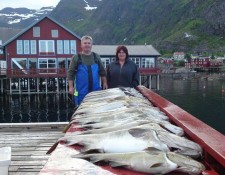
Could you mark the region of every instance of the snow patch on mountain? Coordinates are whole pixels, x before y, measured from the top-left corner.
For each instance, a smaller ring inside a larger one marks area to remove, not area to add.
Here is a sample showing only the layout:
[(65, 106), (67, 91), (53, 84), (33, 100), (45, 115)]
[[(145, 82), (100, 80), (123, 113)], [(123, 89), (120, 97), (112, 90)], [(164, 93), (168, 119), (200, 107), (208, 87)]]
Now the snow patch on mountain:
[(20, 23), (22, 21), (30, 18), (34, 18), (34, 20), (38, 20), (40, 18), (45, 15), (47, 15), (55, 8), (53, 7), (46, 7), (36, 10), (31, 10), (24, 8), (25, 9), (17, 8), (6, 8), (1, 10), (0, 13), (0, 18), (4, 20), (7, 24), (11, 25), (12, 24)]
[(87, 10), (94, 10), (98, 8), (96, 7), (91, 7), (86, 0), (83, 1), (86, 3), (86, 7), (83, 7)]

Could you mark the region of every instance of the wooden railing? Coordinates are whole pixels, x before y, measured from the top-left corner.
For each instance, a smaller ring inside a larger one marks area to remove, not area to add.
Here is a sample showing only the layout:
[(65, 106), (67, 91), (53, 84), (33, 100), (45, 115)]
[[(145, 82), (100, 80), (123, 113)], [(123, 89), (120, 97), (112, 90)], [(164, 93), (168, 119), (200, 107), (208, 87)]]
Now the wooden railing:
[(6, 75), (6, 69), (0, 68), (0, 75)]
[[(7, 77), (16, 78), (26, 78), (45, 77), (66, 77), (67, 75), (67, 69), (63, 68), (57, 68), (59, 69), (54, 68), (50, 68), (48, 69), (8, 69), (7, 71), (5, 70), (3, 71), (7, 72)], [(139, 68), (139, 71), (140, 75), (153, 75), (160, 74), (161, 72), (161, 70), (157, 68)]]
[(7, 72), (7, 77), (16, 78), (32, 78), (41, 77), (45, 78), (50, 77), (66, 77), (67, 73), (67, 70), (64, 68), (57, 68), (59, 69), (54, 68), (51, 68), (47, 69), (8, 69)]

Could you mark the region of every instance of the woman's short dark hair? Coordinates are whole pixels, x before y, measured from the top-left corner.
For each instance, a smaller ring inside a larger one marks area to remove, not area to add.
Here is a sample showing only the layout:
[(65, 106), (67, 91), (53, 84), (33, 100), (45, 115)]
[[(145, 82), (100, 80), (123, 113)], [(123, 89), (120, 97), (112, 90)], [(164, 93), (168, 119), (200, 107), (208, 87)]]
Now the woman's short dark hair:
[(116, 50), (116, 59), (120, 59), (118, 57), (118, 55), (121, 50), (125, 52), (126, 56), (126, 58), (127, 60), (129, 56), (127, 47), (122, 45), (120, 46), (118, 46)]

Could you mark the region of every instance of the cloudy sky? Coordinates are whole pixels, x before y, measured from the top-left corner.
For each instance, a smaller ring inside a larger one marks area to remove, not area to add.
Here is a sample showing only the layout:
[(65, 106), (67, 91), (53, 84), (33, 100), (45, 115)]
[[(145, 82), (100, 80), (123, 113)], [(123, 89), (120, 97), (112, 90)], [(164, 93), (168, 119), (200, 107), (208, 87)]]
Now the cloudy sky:
[(2, 9), (6, 7), (18, 8), (19, 7), (25, 7), (31, 9), (40, 9), (41, 7), (52, 6), (56, 6), (60, 0), (0, 0), (0, 9)]

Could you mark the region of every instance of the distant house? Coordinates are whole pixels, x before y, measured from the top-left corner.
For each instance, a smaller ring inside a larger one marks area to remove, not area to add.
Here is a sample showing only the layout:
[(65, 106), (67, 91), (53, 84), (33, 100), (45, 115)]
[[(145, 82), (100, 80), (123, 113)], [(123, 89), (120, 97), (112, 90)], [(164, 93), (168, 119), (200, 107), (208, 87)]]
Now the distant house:
[(174, 62), (174, 60), (173, 59), (161, 58), (160, 63), (160, 68), (164, 68), (162, 69), (169, 68), (173, 68)]
[(218, 67), (223, 65), (223, 60), (219, 59), (211, 59), (210, 64), (211, 67)]
[(184, 60), (185, 56), (185, 53), (183, 52), (174, 52), (173, 57), (175, 60)]
[(210, 66), (210, 58), (207, 57), (203, 58), (202, 57), (200, 58), (191, 59), (191, 65), (190, 63), (191, 68), (205, 68)]
[(198, 54), (191, 54), (191, 59), (195, 59), (200, 57), (199, 56)]
[[(160, 56), (159, 52), (151, 45), (126, 45), (126, 46), (128, 49), (130, 59), (135, 62), (138, 67), (141, 74), (158, 74), (161, 72), (160, 71), (157, 67), (157, 60), (158, 56)], [(115, 59), (115, 57), (117, 45), (93, 45), (93, 49), (92, 50), (97, 53), (101, 56), (101, 59), (105, 67), (111, 62)]]

